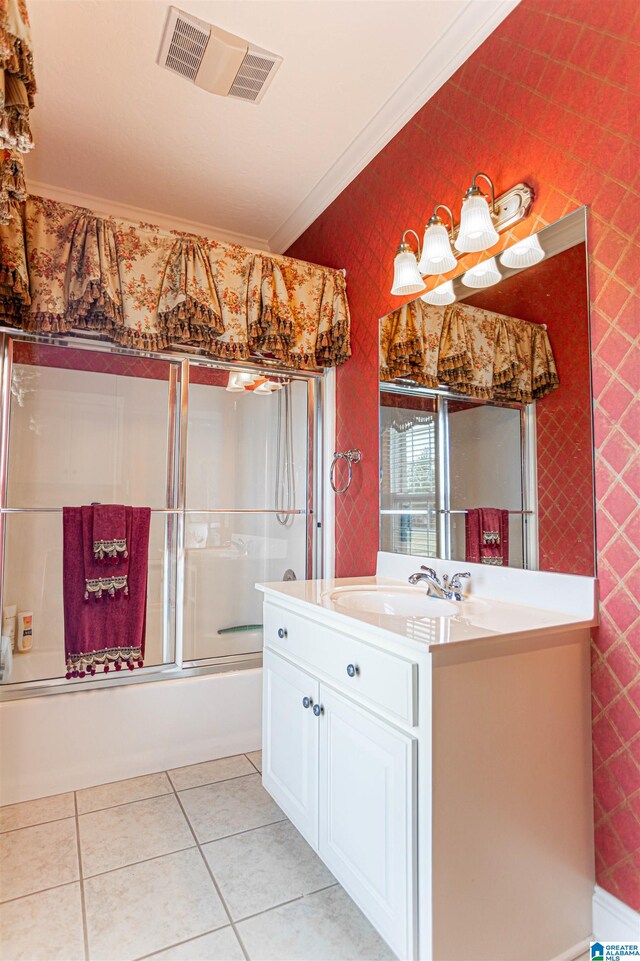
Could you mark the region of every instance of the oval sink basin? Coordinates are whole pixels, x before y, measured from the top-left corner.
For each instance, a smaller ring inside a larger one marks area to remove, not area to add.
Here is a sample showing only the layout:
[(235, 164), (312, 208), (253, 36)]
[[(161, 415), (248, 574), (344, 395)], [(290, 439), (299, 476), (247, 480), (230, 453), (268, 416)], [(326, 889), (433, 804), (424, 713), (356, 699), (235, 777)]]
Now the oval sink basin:
[(375, 585), (364, 585), (360, 587), (342, 587), (327, 592), (323, 596), (342, 609), (347, 610), (405, 617), (434, 617), (451, 616), (458, 612), (454, 603), (427, 595), (425, 591), (414, 587), (379, 587)]

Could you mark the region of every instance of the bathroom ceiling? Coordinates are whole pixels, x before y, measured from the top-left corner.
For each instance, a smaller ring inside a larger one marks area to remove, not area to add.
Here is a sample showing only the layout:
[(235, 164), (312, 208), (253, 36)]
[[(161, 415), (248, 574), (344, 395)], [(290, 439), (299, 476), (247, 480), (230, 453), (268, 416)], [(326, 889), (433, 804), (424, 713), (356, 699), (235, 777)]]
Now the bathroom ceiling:
[(27, 159), (27, 177), (31, 191), (127, 216), (188, 229), (206, 228), (211, 236), (277, 251), (285, 250), (505, 17), (518, 0), (177, 0), (176, 6), (285, 58), (260, 105), (214, 96), (155, 64), (169, 3), (156, 0), (29, 0), (38, 86), (37, 104), (32, 116), (36, 147)]

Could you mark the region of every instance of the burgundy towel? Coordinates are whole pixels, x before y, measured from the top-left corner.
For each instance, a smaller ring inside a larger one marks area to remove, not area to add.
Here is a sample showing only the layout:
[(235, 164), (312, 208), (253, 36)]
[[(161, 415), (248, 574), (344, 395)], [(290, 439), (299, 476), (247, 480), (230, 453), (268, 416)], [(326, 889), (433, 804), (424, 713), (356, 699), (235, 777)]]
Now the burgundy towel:
[(467, 510), (465, 523), (466, 539), (466, 560), (475, 563), (481, 563), (496, 566), (509, 565), (509, 511), (484, 507)]
[(92, 520), (92, 548), (96, 559), (102, 560), (108, 559), (116, 563), (120, 555), (127, 557), (126, 520), (126, 508), (122, 505), (105, 505), (97, 504), (91, 506)]
[(117, 562), (106, 567), (93, 555), (93, 516), (91, 507), (77, 508), (63, 508), (63, 587), (67, 678), (82, 677), (87, 673), (95, 674), (97, 667), (102, 666), (107, 673), (112, 665), (118, 672), (124, 664), (130, 669), (143, 666), (146, 620), (148, 556), (150, 509), (125, 507), (125, 534), (128, 546), (128, 558), (118, 555)]

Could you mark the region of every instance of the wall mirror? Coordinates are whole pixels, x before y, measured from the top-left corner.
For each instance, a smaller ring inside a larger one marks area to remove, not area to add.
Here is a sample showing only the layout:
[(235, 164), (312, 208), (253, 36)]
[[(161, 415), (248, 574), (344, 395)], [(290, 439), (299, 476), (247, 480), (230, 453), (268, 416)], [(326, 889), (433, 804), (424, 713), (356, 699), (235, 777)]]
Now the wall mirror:
[(486, 287), (470, 287), (459, 277), (442, 287), (451, 303), (436, 306), (418, 298), (380, 319), (380, 544), (381, 550), (593, 576), (595, 572), (595, 549), (591, 367), (585, 207), (534, 234), (520, 260), (535, 262), (529, 266), (507, 266), (498, 256), (486, 260), (498, 272)]

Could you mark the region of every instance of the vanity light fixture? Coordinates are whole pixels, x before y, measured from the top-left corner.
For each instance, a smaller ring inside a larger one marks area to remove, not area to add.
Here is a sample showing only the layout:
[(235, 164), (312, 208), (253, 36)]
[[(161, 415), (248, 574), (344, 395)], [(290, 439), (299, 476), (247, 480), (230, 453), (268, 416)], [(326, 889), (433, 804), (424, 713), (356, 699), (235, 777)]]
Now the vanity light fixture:
[(391, 293), (395, 295), (402, 296), (417, 293), (423, 290), (425, 286), (419, 271), (416, 256), (410, 244), (405, 241), (406, 235), (410, 233), (415, 236), (418, 248), (418, 256), (420, 256), (420, 244), (418, 235), (413, 230), (409, 229), (404, 231), (401, 242), (398, 248), (394, 262), (394, 275)]
[(434, 207), (434, 211), (425, 228), (421, 257), (418, 266), (420, 275), (438, 275), (446, 273), (454, 269), (457, 263), (451, 247), (450, 233), (443, 221), (437, 214), (438, 208), (447, 211), (451, 224), (451, 234), (455, 228), (453, 213), (447, 205), (438, 204)]
[[(520, 182), (496, 198), (493, 182), (487, 174), (478, 171), (473, 177), (472, 182), (463, 199), (460, 224), (456, 226), (451, 210), (443, 204), (436, 205), (433, 215), (425, 227), (424, 246), (421, 251), (418, 235), (412, 230), (405, 230), (394, 263), (394, 278), (391, 293), (398, 296), (418, 293), (424, 289), (425, 283), (420, 279), (420, 275), (439, 275), (455, 269), (458, 258), (464, 253), (477, 252), (490, 248), (499, 240), (499, 234), (523, 220), (529, 214), (534, 198), (534, 191), (528, 184)], [(446, 209), (452, 222), (450, 231), (436, 214), (439, 208)], [(484, 178), (490, 186), (489, 199), (475, 183), (478, 178)], [(418, 242), (417, 256), (405, 239), (408, 233), (413, 234)]]
[(426, 303), (431, 305), (442, 306), (451, 304), (455, 302), (456, 298), (453, 288), (453, 282), (449, 280), (422, 295), (420, 299)]
[(503, 252), (499, 258), (502, 265), (509, 268), (519, 269), (532, 266), (542, 261), (545, 257), (545, 253), (541, 246), (536, 233), (525, 238)]
[(284, 382), (271, 380), (259, 374), (253, 374), (245, 372), (238, 372), (230, 371), (226, 390), (229, 392), (242, 392), (246, 391), (258, 394), (269, 394), (280, 389), (284, 386)]
[(475, 288), (484, 288), (489, 287), (497, 283), (502, 279), (496, 263), (495, 256), (473, 267), (466, 271), (462, 277), (462, 281), (465, 286)]
[[(500, 238), (491, 218), (497, 215), (494, 186), (490, 177), (480, 171), (473, 175), (472, 183), (464, 196), (461, 212), (460, 228), (455, 243), (456, 249), (462, 253), (477, 252), (487, 249), (495, 244)], [(476, 184), (476, 179), (480, 177), (484, 178), (490, 186), (491, 194), (491, 205), (489, 205), (487, 197)]]

